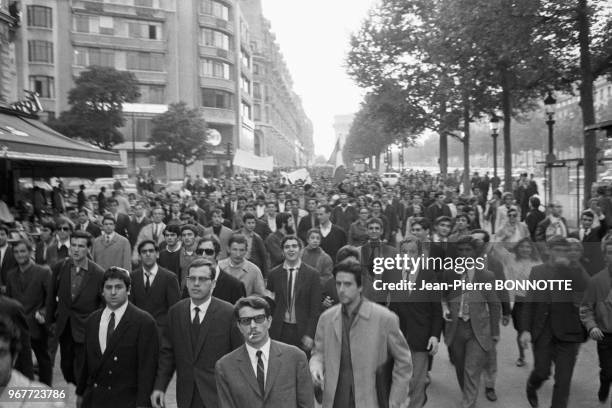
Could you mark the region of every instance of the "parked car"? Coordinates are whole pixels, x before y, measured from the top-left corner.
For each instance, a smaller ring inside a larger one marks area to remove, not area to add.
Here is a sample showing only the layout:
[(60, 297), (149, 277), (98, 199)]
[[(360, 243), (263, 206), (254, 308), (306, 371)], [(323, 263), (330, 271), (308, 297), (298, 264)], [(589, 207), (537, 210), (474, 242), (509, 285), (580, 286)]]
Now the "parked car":
[(382, 178), (383, 183), (387, 183), (389, 185), (393, 186), (397, 184), (399, 180), (400, 176), (399, 173), (391, 172), (387, 172), (389, 173), (383, 173)]

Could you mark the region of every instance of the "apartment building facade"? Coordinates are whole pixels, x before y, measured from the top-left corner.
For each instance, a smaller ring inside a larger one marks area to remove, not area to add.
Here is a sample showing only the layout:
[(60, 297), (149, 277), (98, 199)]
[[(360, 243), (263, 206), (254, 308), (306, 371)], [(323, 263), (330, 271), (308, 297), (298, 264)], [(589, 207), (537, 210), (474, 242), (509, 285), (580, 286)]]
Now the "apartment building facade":
[(153, 169), (158, 177), (175, 178), (181, 176), (179, 167), (168, 164), (161, 166), (148, 156), (146, 145), (152, 129), (151, 118), (166, 111), (168, 104), (183, 101), (190, 106), (200, 108), (209, 128), (220, 133), (222, 141), (207, 156), (190, 168), (189, 173), (215, 176), (228, 171), (233, 154), (228, 154), (228, 143), (232, 153), (240, 151), (254, 157), (265, 156), (267, 139), (255, 136), (252, 42), (248, 23), (242, 12), (240, 0), (21, 0), (25, 21), (16, 39), (16, 59), (18, 63), (17, 90), (28, 89), (39, 93), (47, 117), (52, 117), (69, 108), (67, 96), (80, 72), (92, 65), (106, 66), (134, 73), (139, 83), (141, 96), (139, 101), (124, 106), (126, 123), (122, 131), (126, 142), (116, 146), (129, 168)]

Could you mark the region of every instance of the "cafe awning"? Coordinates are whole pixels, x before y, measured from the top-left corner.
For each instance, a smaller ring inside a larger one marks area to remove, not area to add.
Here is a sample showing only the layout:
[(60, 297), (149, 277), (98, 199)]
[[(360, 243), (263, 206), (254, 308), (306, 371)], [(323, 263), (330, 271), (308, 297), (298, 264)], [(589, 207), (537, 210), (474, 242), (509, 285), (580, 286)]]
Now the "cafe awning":
[(106, 151), (87, 143), (69, 138), (55, 131), (39, 121), (31, 117), (3, 111), (0, 115), (0, 160), (11, 160), (13, 169), (22, 169), (27, 176), (42, 177), (50, 177), (54, 176), (63, 177), (73, 176), (86, 177), (97, 177), (112, 176), (112, 167), (123, 167), (118, 154)]

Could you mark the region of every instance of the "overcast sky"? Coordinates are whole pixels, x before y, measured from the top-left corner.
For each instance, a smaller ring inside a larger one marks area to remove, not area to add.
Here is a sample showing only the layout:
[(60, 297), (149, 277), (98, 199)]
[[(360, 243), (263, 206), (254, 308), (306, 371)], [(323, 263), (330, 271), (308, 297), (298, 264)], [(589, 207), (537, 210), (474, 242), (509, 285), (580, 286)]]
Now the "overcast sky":
[(264, 16), (271, 22), (272, 30), (275, 34), (294, 82), (294, 91), (302, 97), (305, 110), (313, 123), (314, 133), (315, 153), (328, 157), (334, 147), (335, 137), (333, 126), (333, 116), (339, 114), (354, 113), (358, 109), (363, 93), (346, 74), (345, 61), (349, 45), (350, 34), (359, 28), (369, 9), (375, 4), (375, 0), (262, 0)]

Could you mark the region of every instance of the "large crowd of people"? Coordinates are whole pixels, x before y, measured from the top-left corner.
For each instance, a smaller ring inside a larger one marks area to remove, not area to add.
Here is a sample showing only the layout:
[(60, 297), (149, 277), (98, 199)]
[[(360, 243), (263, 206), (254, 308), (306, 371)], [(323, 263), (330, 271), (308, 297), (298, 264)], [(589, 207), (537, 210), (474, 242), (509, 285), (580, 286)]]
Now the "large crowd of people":
[[(395, 185), (385, 185), (376, 173), (347, 173), (343, 180), (318, 176), (310, 183), (287, 184), (281, 177), (247, 178), (238, 176), (206, 182), (189, 179), (177, 194), (142, 186), (137, 194), (125, 195), (120, 184), (87, 198), (82, 187), (71, 201), (60, 184), (50, 195), (36, 187), (11, 208), (0, 199), (0, 348), (7, 346), (15, 363), (4, 384), (37, 380), (51, 387), (59, 381), (52, 374), (58, 350), (63, 380), (76, 386), (77, 407), (163, 407), (168, 401), (167, 388), (176, 374), (176, 403), (179, 408), (314, 407), (317, 403), (326, 408), (425, 407), (431, 369), (442, 341), (446, 343), (462, 394), (461, 408), (475, 407), (482, 382), (487, 400), (496, 401), (497, 351), (501, 325), (513, 324), (516, 331), (516, 366), (524, 367), (526, 349), (533, 348), (534, 365), (527, 379), (525, 397), (532, 407), (538, 407), (538, 390), (555, 366), (552, 408), (567, 408), (573, 370), (581, 344), (590, 336), (598, 345), (601, 372), (598, 399), (606, 402), (612, 380), (612, 312), (608, 304), (612, 282), (612, 239), (607, 239), (612, 220), (612, 190), (602, 187), (582, 212), (578, 228), (571, 228), (563, 216), (563, 206), (554, 200), (542, 206), (533, 176), (520, 175), (511, 191), (499, 191), (499, 179), (473, 174), (470, 191), (460, 191), (460, 173), (444, 178), (424, 171), (404, 171)], [(455, 269), (426, 264), (416, 268), (385, 267), (384, 273), (375, 273), (376, 260), (398, 258), (485, 259), (483, 266)], [(470, 289), (470, 285), (507, 281), (570, 280), (572, 290), (508, 288)]]

